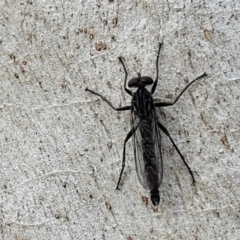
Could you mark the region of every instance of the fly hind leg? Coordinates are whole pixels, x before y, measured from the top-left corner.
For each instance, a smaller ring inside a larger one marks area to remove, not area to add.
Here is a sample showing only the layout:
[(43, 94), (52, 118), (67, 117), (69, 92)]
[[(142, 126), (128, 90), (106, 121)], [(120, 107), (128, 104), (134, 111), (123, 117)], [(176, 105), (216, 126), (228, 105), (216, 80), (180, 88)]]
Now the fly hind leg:
[(188, 165), (180, 151), (174, 142), (169, 133), (167, 129), (159, 122), (158, 121), (158, 126), (169, 138), (175, 148), (183, 161), (189, 172), (192, 178), (193, 184), (197, 183), (196, 182), (193, 174), (192, 171)]
[(125, 166), (125, 159), (126, 145), (127, 141), (131, 138), (133, 134), (136, 130), (137, 129), (133, 127), (129, 132), (126, 137), (124, 141), (123, 154), (122, 168), (120, 174), (117, 185), (116, 189), (119, 190), (119, 186), (121, 179)]

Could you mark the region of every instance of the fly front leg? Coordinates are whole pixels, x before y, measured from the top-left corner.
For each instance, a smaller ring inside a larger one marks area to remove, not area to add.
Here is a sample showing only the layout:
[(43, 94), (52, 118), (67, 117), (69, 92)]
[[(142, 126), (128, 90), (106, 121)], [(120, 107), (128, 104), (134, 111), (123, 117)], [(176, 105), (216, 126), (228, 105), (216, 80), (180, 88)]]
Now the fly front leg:
[(174, 142), (169, 133), (167, 129), (159, 122), (158, 121), (158, 126), (169, 138), (175, 148), (183, 161), (189, 172), (192, 178), (193, 184), (195, 184), (195, 182), (196, 182), (193, 174), (192, 171), (188, 165), (180, 151)]
[(162, 44), (163, 43), (159, 43), (159, 47), (156, 61), (156, 71), (157, 73), (156, 78), (153, 85), (151, 90), (151, 94), (153, 94), (155, 91), (157, 85), (159, 72), (158, 68), (159, 62), (159, 57)]
[(127, 93), (132, 96), (133, 95), (131, 91), (128, 89), (127, 89), (126, 85), (128, 73), (127, 72), (126, 67), (123, 61), (122, 57), (119, 57), (119, 61), (120, 61), (124, 69), (125, 75), (124, 88)]
[(207, 76), (207, 74), (205, 73), (203, 74), (192, 81), (186, 86), (185, 87), (180, 93), (177, 97), (173, 102), (164, 102), (154, 103), (155, 107), (160, 107), (171, 106), (175, 104), (184, 92), (188, 89), (190, 85), (194, 83), (196, 81), (202, 78)]
[(91, 90), (87, 88), (84, 90), (91, 92), (91, 93), (96, 95), (98, 96), (104, 101), (113, 109), (117, 111), (121, 111), (130, 110), (131, 108), (131, 106), (127, 106), (115, 108), (110, 101), (105, 98), (105, 97), (98, 93), (93, 91), (94, 90)]
[(122, 168), (120, 174), (117, 185), (116, 189), (119, 190), (119, 186), (121, 179), (125, 166), (125, 155), (126, 145), (127, 141), (131, 138), (135, 131), (136, 131), (137, 127), (133, 127), (129, 132), (126, 137), (124, 141), (123, 154)]

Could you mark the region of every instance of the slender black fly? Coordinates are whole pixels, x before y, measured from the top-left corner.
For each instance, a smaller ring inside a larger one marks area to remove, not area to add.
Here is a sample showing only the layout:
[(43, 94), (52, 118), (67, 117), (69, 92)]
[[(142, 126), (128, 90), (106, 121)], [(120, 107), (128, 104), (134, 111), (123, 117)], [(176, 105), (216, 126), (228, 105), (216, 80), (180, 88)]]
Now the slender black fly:
[[(189, 83), (180, 93), (173, 102), (154, 102), (152, 95), (154, 94), (158, 81), (158, 68), (160, 51), (162, 44), (160, 42), (156, 62), (156, 73), (157, 71), (155, 82), (151, 77), (138, 75), (138, 77), (131, 79), (128, 83), (128, 88), (138, 88), (134, 93), (126, 87), (127, 77), (128, 76), (126, 68), (122, 58), (120, 56), (119, 59), (125, 72), (124, 88), (127, 93), (132, 96), (132, 102), (130, 106), (127, 106), (115, 108), (105, 97), (87, 88), (86, 90), (100, 97), (112, 108), (117, 111), (131, 110), (131, 129), (125, 138), (124, 142), (122, 167), (116, 188), (118, 189), (125, 165), (125, 151), (127, 142), (132, 136), (133, 140), (135, 161), (138, 178), (142, 186), (150, 191), (151, 199), (153, 205), (158, 206), (160, 199), (158, 189), (162, 181), (163, 173), (163, 168), (161, 148), (161, 141), (160, 130), (167, 135), (186, 166), (192, 178), (193, 183), (195, 183), (194, 175), (191, 170), (180, 151), (171, 137), (168, 131), (158, 120), (156, 114), (155, 107), (165, 107), (174, 105), (191, 84), (203, 77), (208, 75), (205, 73)], [(149, 92), (145, 87), (152, 84), (151, 90)]]

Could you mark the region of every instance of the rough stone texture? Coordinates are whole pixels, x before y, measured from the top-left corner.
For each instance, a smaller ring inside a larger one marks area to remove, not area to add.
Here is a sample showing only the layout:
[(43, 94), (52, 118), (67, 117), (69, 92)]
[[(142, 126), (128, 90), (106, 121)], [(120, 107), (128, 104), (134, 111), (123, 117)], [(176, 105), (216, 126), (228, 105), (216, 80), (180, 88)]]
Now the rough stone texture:
[[(0, 2), (0, 69), (0, 151), (1, 155), (0, 170), (0, 239), (45, 239), (185, 239), (240, 239), (239, 211), (240, 207), (240, 110), (239, 106), (240, 88), (240, 0), (222, 1), (153, 0), (145, 1), (106, 1), (59, 1), (8, 0)], [(127, 146), (127, 161), (120, 192), (115, 190), (121, 166), (123, 141), (130, 128), (130, 116), (129, 112), (115, 113), (107, 104), (85, 91), (86, 86), (101, 93), (116, 106), (123, 106), (130, 103), (130, 99), (123, 89), (124, 73), (117, 57), (124, 56), (130, 78), (136, 76), (137, 71), (155, 77), (155, 60), (159, 40), (164, 42), (160, 58), (160, 78), (155, 98), (173, 100), (189, 81), (206, 72), (210, 76), (193, 84), (174, 106), (162, 109), (161, 121), (166, 126), (194, 172), (197, 183), (194, 187), (186, 168), (168, 139), (163, 135), (164, 178), (160, 189), (162, 201), (156, 210), (151, 206), (148, 192), (141, 187), (136, 175), (131, 140)]]

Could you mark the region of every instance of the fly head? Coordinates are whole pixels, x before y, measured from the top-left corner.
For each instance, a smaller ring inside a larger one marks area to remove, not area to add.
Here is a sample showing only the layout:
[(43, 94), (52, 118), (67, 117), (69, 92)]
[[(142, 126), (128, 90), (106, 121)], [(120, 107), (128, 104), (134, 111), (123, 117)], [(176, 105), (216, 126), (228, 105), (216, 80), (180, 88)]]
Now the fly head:
[(132, 88), (136, 87), (137, 88), (141, 87), (145, 87), (145, 86), (153, 84), (153, 80), (152, 78), (147, 76), (142, 76), (142, 78), (140, 74), (139, 73), (137, 78), (131, 78), (133, 79), (129, 80), (128, 85), (128, 87)]

